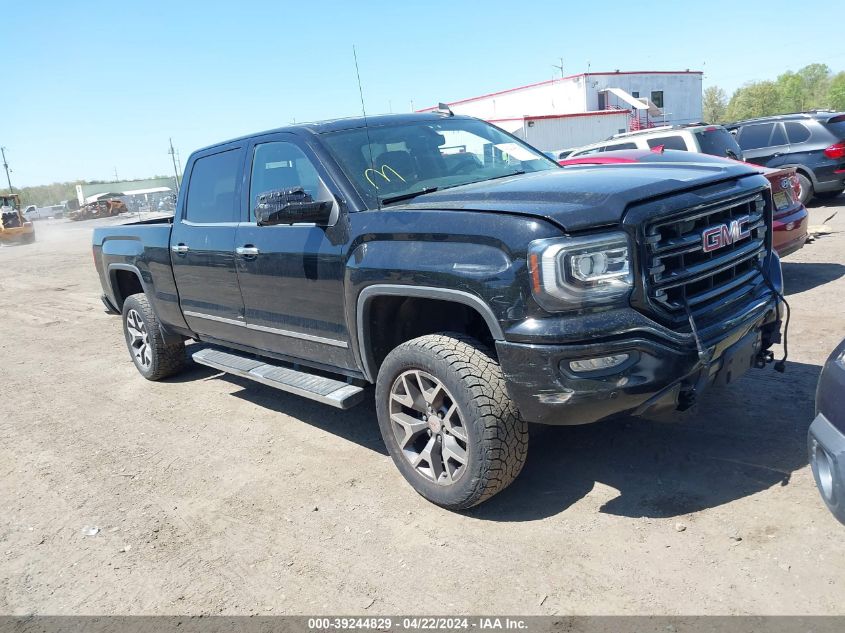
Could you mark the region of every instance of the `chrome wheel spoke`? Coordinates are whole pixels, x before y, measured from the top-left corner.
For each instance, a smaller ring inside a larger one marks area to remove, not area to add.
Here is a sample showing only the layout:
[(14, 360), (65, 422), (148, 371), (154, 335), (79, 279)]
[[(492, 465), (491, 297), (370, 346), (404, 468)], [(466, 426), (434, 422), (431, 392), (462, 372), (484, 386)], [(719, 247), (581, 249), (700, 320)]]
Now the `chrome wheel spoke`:
[(405, 413), (393, 413), (390, 418), (395, 424), (400, 426), (404, 430), (404, 435), (401, 439), (397, 436), (400, 447), (405, 450), (409, 443), (421, 433), (429, 429), (428, 423), (423, 420), (415, 418)]
[(442, 450), (442, 454), (444, 463), (448, 463), (450, 459), (457, 462), (458, 466), (466, 465), (467, 455), (465, 448), (461, 447), (456, 438), (452, 436), (447, 435), (443, 437)]
[(466, 432), (461, 422), (458, 412), (457, 405), (453, 403), (443, 418), (444, 425), (448, 433), (464, 443), (468, 442)]

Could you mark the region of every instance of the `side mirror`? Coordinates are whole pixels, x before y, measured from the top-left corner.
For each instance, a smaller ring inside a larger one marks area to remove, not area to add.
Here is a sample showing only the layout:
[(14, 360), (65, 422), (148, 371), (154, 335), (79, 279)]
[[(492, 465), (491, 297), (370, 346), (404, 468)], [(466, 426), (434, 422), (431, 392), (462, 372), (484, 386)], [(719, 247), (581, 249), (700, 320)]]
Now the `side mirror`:
[(318, 225), (327, 225), (330, 219), (333, 205), (333, 201), (314, 201), (311, 195), (307, 193), (300, 187), (266, 192), (259, 195), (255, 211), (255, 215), (258, 226), (270, 226), (282, 224), (306, 223), (314, 223)]

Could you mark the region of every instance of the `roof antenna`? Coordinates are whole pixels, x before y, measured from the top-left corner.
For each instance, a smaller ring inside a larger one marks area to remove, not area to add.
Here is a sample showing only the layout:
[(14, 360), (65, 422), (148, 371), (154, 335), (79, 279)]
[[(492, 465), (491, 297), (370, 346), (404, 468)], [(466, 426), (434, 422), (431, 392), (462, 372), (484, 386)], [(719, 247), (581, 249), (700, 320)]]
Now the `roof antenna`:
[[(364, 101), (356, 49), (355, 45), (353, 43), (353, 54), (360, 97), (362, 106), (362, 110), (367, 138), (371, 167), (374, 172), (376, 171), (375, 166), (372, 147)], [(377, 190), (375, 196), (378, 209), (381, 211), (380, 198)]]
[(437, 113), (445, 114), (449, 116), (454, 116), (453, 112), (446, 103), (440, 102), (436, 110)]

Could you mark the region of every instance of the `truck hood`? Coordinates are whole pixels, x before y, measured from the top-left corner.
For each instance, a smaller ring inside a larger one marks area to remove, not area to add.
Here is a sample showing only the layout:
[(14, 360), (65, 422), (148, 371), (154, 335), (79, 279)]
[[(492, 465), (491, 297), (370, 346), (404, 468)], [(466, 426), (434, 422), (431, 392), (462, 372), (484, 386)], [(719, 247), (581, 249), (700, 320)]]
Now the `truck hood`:
[(421, 210), (469, 210), (510, 213), (548, 219), (569, 232), (619, 223), (630, 204), (652, 198), (739, 177), (757, 175), (757, 170), (739, 163), (722, 165), (674, 163), (670, 164), (632, 164), (576, 166), (537, 172), (460, 186), (419, 196), (409, 203), (394, 208)]

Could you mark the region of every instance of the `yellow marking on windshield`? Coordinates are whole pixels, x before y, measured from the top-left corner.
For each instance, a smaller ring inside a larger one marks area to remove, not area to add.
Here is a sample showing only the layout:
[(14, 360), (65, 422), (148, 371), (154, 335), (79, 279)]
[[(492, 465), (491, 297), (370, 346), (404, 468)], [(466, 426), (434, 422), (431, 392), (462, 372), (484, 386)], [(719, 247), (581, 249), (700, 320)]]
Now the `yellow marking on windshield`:
[(407, 181), (394, 169), (385, 163), (380, 170), (372, 168), (368, 168), (363, 172), (366, 179), (374, 188), (379, 189), (378, 185), (373, 180), (370, 173), (379, 175), (383, 178), (385, 182), (391, 182), (390, 178), (386, 173), (388, 170), (397, 178), (403, 182)]

